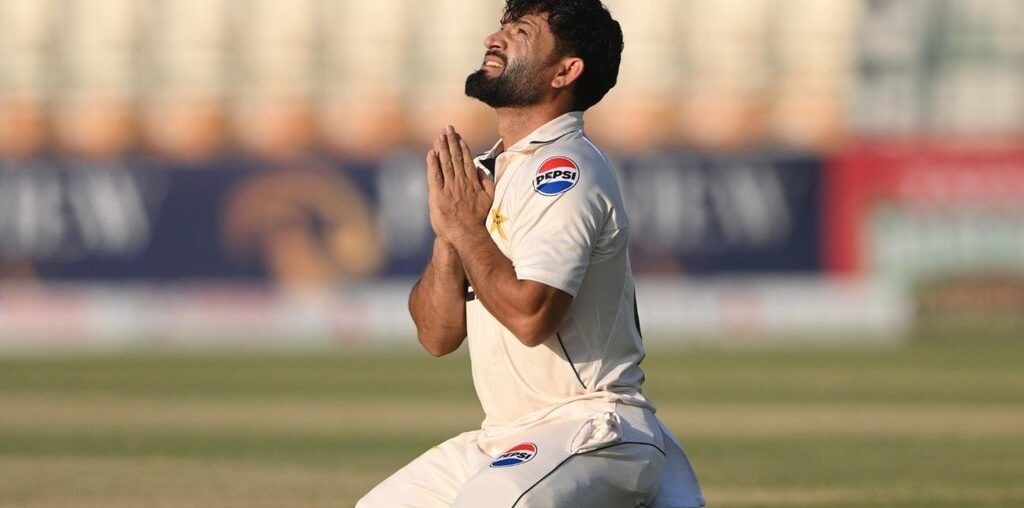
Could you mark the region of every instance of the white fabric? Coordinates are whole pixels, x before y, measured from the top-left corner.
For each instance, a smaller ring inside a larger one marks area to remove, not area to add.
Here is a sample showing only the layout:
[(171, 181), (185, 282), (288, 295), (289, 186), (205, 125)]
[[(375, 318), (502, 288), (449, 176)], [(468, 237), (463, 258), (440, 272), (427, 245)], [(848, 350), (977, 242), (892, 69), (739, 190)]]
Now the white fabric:
[(667, 460), (662, 473), (659, 492), (649, 508), (697, 508), (705, 506), (705, 501), (697, 479), (688, 458), (680, 444), (663, 423), (658, 421), (663, 436)]
[(530, 443), (536, 447), (536, 454), (528, 461), (507, 467), (492, 467), (495, 458), (480, 452), (478, 431), (462, 434), (430, 450), (380, 484), (357, 504), (357, 508), (446, 508), (513, 507), (528, 508), (582, 506), (593, 508), (618, 508), (650, 505), (658, 490), (666, 462), (665, 443), (659, 422), (648, 409), (609, 402), (583, 401), (563, 407), (544, 424), (533, 427), (511, 439), (516, 444)]
[[(485, 413), (482, 441), (486, 452), (496, 452), (487, 439), (544, 419), (552, 409), (575, 400), (598, 399), (652, 407), (639, 391), (644, 377), (639, 365), (644, 353), (635, 317), (634, 283), (627, 254), (628, 224), (618, 184), (609, 163), (584, 135), (581, 112), (558, 117), (506, 150), (500, 142), (489, 153), (477, 159), (478, 166), (485, 169), (484, 159), (493, 159), (496, 178), (495, 200), (486, 225), (496, 245), (512, 262), (520, 279), (537, 281), (562, 290), (574, 296), (572, 307), (560, 331), (538, 347), (527, 348), (476, 300), (467, 303), (467, 328), (474, 384)], [(545, 195), (534, 188), (538, 169), (554, 158), (572, 160), (579, 172), (573, 188), (553, 196)]]
[(493, 458), (483, 453), (477, 444), (479, 431), (472, 431), (458, 435), (430, 449), (383, 481), (356, 503), (356, 508), (449, 508), (468, 479), (489, 465)]
[[(519, 279), (541, 282), (574, 296), (569, 314), (557, 333), (535, 348), (526, 347), (487, 311), (478, 298), (467, 303), (466, 320), (474, 386), (486, 415), (481, 430), (457, 436), (428, 452), (383, 482), (358, 503), (358, 508), (519, 507), (577, 506), (617, 508), (652, 505), (658, 508), (690, 508), (704, 504), (693, 471), (677, 441), (653, 415), (653, 405), (640, 393), (644, 376), (639, 364), (645, 354), (636, 318), (635, 290), (627, 253), (628, 223), (617, 182), (608, 162), (583, 133), (581, 112), (558, 117), (506, 150), (500, 141), (491, 152), (475, 160), (479, 168), (489, 171), (485, 159), (492, 159), (497, 194), (486, 224), (497, 247), (513, 264)], [(519, 466), (490, 468), (494, 458), (524, 442), (537, 445), (536, 455)], [(539, 168), (568, 168), (561, 177), (537, 180)], [(562, 187), (540, 185), (561, 178)]]
[(568, 447), (568, 451), (575, 453), (586, 453), (606, 445), (607, 443), (616, 442), (621, 439), (621, 423), (617, 413), (607, 412), (591, 418), (578, 428)]

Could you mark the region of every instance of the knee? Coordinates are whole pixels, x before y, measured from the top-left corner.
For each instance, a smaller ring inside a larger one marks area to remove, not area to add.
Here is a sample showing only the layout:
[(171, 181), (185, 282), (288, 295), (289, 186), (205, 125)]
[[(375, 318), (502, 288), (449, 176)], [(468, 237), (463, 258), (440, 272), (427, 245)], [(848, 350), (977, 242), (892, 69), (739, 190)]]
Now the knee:
[(660, 451), (656, 450), (648, 454), (647, 459), (642, 465), (641, 469), (637, 477), (637, 483), (636, 488), (638, 492), (646, 493), (649, 499), (653, 499), (659, 490), (667, 459)]

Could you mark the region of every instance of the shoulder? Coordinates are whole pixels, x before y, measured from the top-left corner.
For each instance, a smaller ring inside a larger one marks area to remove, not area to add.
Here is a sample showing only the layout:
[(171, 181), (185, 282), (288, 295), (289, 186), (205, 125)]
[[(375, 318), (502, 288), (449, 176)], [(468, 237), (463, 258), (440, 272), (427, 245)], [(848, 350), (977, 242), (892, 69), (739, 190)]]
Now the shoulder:
[(583, 194), (587, 195), (616, 193), (618, 187), (611, 165), (605, 156), (583, 134), (575, 134), (561, 139), (539, 149), (530, 160), (526, 173), (530, 180), (525, 190), (544, 196), (552, 197), (567, 194)]

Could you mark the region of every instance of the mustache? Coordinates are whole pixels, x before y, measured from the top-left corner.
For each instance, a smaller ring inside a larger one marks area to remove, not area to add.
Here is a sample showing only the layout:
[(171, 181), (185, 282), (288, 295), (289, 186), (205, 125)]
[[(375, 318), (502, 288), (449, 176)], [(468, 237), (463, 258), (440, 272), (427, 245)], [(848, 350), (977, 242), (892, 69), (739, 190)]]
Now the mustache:
[(485, 56), (492, 56), (497, 58), (501, 60), (502, 64), (507, 67), (508, 61), (507, 57), (503, 53), (495, 49), (486, 51)]

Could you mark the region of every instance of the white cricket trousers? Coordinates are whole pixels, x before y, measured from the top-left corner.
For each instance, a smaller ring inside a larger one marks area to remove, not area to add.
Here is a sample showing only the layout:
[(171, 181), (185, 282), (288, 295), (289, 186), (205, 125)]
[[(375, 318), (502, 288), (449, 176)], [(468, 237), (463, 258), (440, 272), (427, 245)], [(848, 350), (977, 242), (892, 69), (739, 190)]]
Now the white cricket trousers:
[(513, 437), (508, 452), (495, 457), (485, 454), (478, 444), (482, 431), (465, 432), (431, 449), (386, 479), (357, 503), (356, 508), (631, 508), (648, 506), (657, 494), (666, 458), (664, 441), (659, 422), (648, 409), (611, 402), (607, 407), (613, 411), (587, 414), (535, 426)]

